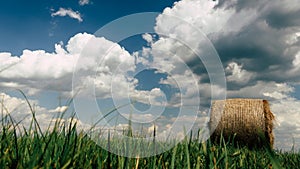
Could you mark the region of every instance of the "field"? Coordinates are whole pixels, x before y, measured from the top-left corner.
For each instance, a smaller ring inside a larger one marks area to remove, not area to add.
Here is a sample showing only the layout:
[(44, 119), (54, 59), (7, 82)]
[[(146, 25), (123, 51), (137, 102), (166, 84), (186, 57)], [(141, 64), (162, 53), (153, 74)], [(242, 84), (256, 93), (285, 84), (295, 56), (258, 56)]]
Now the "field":
[[(86, 134), (77, 132), (75, 123), (69, 125), (56, 123), (59, 127), (55, 127), (47, 132), (41, 133), (38, 123), (33, 119), (30, 129), (23, 128), (12, 122), (9, 122), (9, 115), (5, 123), (2, 119), (0, 138), (0, 164), (1, 168), (121, 168), (175, 168), (254, 168), (298, 168), (300, 165), (300, 153), (280, 152), (272, 150), (268, 148), (250, 150), (246, 147), (236, 147), (231, 146), (230, 142), (225, 143), (222, 139), (219, 144), (211, 144), (210, 141), (203, 143), (196, 140), (186, 139), (170, 150), (162, 154), (157, 155), (153, 157), (143, 158), (128, 158), (115, 155), (103, 149), (90, 139)], [(110, 143), (113, 146), (120, 146), (120, 141), (112, 139)]]
[[(9, 113), (6, 115), (2, 114), (0, 124), (0, 168), (98, 168), (117, 168), (121, 169), (144, 168), (159, 168), (163, 169), (184, 168), (190, 169), (207, 168), (215, 169), (224, 168), (237, 168), (241, 169), (246, 168), (299, 168), (300, 164), (300, 151), (283, 152), (269, 148), (269, 145), (258, 149), (256, 148), (250, 149), (245, 146), (234, 145), (232, 140), (226, 142), (221, 138), (219, 142), (213, 143), (209, 140), (205, 142), (200, 142), (197, 138), (187, 137), (181, 142), (172, 148), (170, 150), (152, 157), (142, 158), (129, 158), (116, 155), (102, 148), (92, 140), (86, 132), (81, 132), (77, 127), (76, 120), (71, 119), (68, 123), (58, 120), (46, 131), (42, 131), (40, 126), (35, 117), (35, 113), (26, 97), (25, 98), (32, 111), (31, 125), (26, 128), (14, 120)], [(113, 137), (107, 141), (106, 139), (104, 145), (126, 149), (126, 140), (122, 140)], [(160, 142), (153, 140), (154, 141), (140, 143), (138, 144), (149, 148), (167, 145), (167, 142)], [(135, 137), (130, 129), (123, 132), (128, 136)], [(64, 113), (57, 119), (63, 119)]]

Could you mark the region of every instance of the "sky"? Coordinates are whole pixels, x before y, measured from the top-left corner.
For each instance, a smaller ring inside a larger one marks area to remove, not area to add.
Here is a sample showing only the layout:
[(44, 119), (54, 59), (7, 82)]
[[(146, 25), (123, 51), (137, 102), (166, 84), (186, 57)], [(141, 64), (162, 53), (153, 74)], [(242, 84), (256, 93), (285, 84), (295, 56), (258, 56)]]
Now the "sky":
[[(168, 129), (177, 134), (184, 124), (191, 128), (204, 127), (209, 115), (209, 108), (211, 99), (238, 98), (254, 98), (267, 99), (276, 117), (275, 134), (275, 147), (279, 149), (290, 150), (293, 145), (300, 149), (300, 18), (300, 6), (298, 0), (283, 1), (279, 0), (270, 1), (266, 0), (257, 1), (237, 0), (186, 0), (176, 1), (166, 0), (154, 2), (145, 0), (117, 1), (76, 0), (30, 1), (13, 0), (0, 3), (0, 96), (4, 103), (0, 106), (3, 113), (11, 112), (17, 121), (21, 120), (24, 125), (30, 124), (30, 111), (18, 89), (22, 90), (35, 106), (38, 117), (45, 129), (58, 113), (65, 111), (69, 107), (68, 111), (78, 113), (80, 125), (87, 126), (103, 115), (98, 112), (108, 112), (115, 106), (123, 107), (107, 118), (108, 126), (126, 126), (129, 116), (137, 126), (145, 125), (148, 131), (153, 131), (154, 122), (162, 133), (161, 138)], [(66, 105), (67, 100), (76, 94), (74, 105)], [(124, 34), (128, 36), (121, 40), (113, 39)], [(121, 106), (130, 103), (134, 106)], [(137, 31), (135, 35), (129, 32)]]
[[(1, 5), (0, 17), (1, 21), (0, 35), (1, 39), (7, 39), (1, 41), (0, 50), (10, 52), (16, 55), (20, 55), (24, 49), (28, 49), (33, 50), (42, 49), (50, 52), (54, 51), (54, 44), (60, 42), (60, 41), (67, 42), (69, 38), (80, 32), (87, 32), (92, 34), (102, 26), (111, 21), (120, 17), (134, 13), (145, 12), (161, 12), (165, 7), (172, 6), (175, 0), (165, 0), (154, 3), (144, 0), (118, 1), (119, 0), (105, 1), (85, 1), (89, 3), (80, 4), (79, 1), (73, 0), (56, 0), (52, 1), (42, 0), (38, 2), (34, 1), (28, 1), (12, 0), (14, 1), (4, 2)], [(80, 17), (76, 19), (67, 16), (65, 17), (55, 17), (52, 15), (61, 8), (67, 10), (73, 11), (74, 14), (79, 13)]]

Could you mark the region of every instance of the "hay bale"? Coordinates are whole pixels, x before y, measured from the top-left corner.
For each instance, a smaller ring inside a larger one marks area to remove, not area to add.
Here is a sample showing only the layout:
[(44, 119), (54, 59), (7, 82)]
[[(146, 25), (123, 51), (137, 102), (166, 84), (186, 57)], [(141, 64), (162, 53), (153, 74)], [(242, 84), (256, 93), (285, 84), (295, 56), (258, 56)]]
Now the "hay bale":
[(226, 141), (234, 136), (235, 142), (241, 144), (245, 144), (251, 147), (260, 147), (267, 144), (272, 147), (274, 143), (273, 126), (274, 115), (272, 113), (270, 109), (268, 101), (260, 99), (228, 99), (226, 100), (218, 100), (213, 102), (210, 115), (210, 119), (209, 126), (212, 134), (210, 138), (214, 141), (218, 141), (222, 135)]

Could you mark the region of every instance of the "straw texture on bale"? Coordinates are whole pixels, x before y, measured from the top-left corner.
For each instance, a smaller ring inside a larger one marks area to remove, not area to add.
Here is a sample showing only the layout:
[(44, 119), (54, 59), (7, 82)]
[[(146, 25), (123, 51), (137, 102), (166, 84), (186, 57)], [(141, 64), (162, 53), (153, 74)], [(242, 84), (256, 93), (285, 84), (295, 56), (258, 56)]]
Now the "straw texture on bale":
[(218, 141), (222, 135), (225, 140), (234, 137), (234, 140), (240, 144), (245, 144), (252, 147), (260, 147), (267, 144), (272, 147), (274, 143), (273, 126), (274, 115), (272, 113), (270, 109), (268, 101), (260, 99), (228, 99), (226, 100), (218, 100), (213, 102), (211, 110), (209, 127), (210, 127), (212, 133), (211, 138), (214, 141)]

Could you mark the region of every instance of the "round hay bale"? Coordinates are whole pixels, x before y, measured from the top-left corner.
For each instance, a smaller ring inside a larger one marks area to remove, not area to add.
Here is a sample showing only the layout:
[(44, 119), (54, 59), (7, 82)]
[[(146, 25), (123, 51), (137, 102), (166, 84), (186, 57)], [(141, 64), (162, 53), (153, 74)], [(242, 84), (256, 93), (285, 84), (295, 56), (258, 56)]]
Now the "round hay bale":
[(273, 148), (274, 141), (273, 128), (273, 124), (274, 116), (270, 110), (268, 101), (260, 99), (228, 99), (226, 100), (221, 100), (213, 101), (210, 114), (210, 119), (209, 126), (212, 134), (211, 137), (212, 141), (219, 141), (222, 135), (226, 141), (230, 139), (234, 138), (235, 143), (241, 144), (245, 144), (251, 147), (260, 147), (264, 145), (268, 145)]

